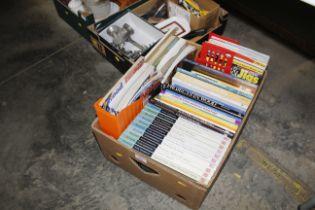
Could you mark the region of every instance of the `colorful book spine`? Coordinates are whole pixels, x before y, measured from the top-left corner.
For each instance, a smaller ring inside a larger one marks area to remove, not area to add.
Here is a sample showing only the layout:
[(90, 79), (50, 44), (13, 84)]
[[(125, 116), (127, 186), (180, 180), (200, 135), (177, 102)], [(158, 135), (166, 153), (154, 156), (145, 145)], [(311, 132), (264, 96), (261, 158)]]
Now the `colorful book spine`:
[(234, 124), (238, 125), (241, 123), (241, 119), (240, 118), (221, 111), (210, 106), (204, 104), (193, 99), (182, 95), (174, 91), (170, 90), (164, 90), (162, 91), (161, 91), (160, 95), (162, 95), (178, 101), (189, 106), (193, 107), (210, 114), (221, 119)]
[(170, 98), (161, 94), (160, 95), (156, 97), (156, 98), (160, 100), (166, 104), (170, 105), (177, 108), (178, 109), (186, 112), (208, 121), (216, 125), (217, 126), (227, 130), (235, 133), (238, 127), (239, 126), (234, 123), (231, 123), (214, 116), (206, 112), (200, 110), (194, 107), (188, 105), (177, 100), (173, 100)]
[(172, 80), (172, 84), (175, 83), (179, 81), (183, 83), (189, 84), (195, 88), (196, 88), (203, 91), (203, 92), (207, 92), (218, 98), (220, 98), (228, 103), (247, 109), (251, 101), (249, 99), (230, 92), (223, 89), (215, 86), (211, 84), (201, 81), (200, 80), (184, 74), (177, 71)]
[(226, 74), (222, 72), (215, 70), (211, 68), (198, 63), (191, 60), (185, 59), (184, 59), (182, 64), (184, 69), (199, 71), (205, 74), (205, 75), (209, 75), (216, 78), (220, 78), (220, 80), (228, 82), (228, 83), (233, 84), (239, 87), (245, 91), (248, 91), (252, 93), (254, 95), (257, 89), (257, 84), (253, 84), (245, 80), (243, 80), (234, 76), (235, 75)]
[(213, 123), (208, 121), (189, 112), (182, 110), (181, 110), (174, 106), (166, 103), (162, 101), (156, 97), (155, 97), (149, 101), (151, 102), (151, 103), (158, 107), (168, 110), (172, 112), (180, 117), (189, 119), (195, 123), (200, 124), (220, 134), (228, 136), (229, 138), (233, 138), (233, 137), (235, 133), (218, 126), (217, 126)]
[(139, 115), (135, 119), (128, 127), (119, 138), (118, 141), (126, 145), (127, 147), (132, 148), (149, 156), (151, 156), (154, 151), (157, 147), (162, 141), (164, 137), (169, 131), (175, 122), (178, 116), (166, 111), (152, 105), (146, 105), (143, 109)]
[(162, 88), (171, 90), (177, 93), (195, 100), (208, 106), (210, 106), (223, 112), (227, 113), (236, 117), (240, 118), (240, 119), (244, 117), (244, 114), (231, 109), (227, 107), (222, 105), (215, 101), (209, 98), (204, 97), (200, 95), (196, 95), (191, 92), (185, 90), (177, 86), (170, 85), (166, 85)]
[(148, 156), (154, 160), (204, 185), (207, 185), (217, 170), (217, 168), (223, 160), (224, 155), (231, 142), (231, 138), (225, 133), (220, 133), (190, 119), (178, 115), (178, 113), (160, 106), (148, 103), (139, 114), (118, 139), (124, 145)]
[(211, 84), (217, 87), (224, 89), (228, 91), (245, 97), (249, 99), (251, 99), (253, 98), (253, 94), (250, 94), (237, 89), (231, 85), (228, 85), (228, 84), (218, 80), (204, 75), (193, 71), (188, 71), (181, 68), (177, 68), (177, 72), (179, 72), (195, 78), (207, 83)]
[(195, 95), (199, 95), (200, 96), (208, 99), (215, 102), (216, 103), (221, 105), (222, 106), (227, 108), (228, 109), (233, 110), (238, 113), (245, 114), (247, 109), (244, 107), (243, 107), (238, 103), (231, 103), (231, 100), (227, 100), (219, 95), (208, 91), (203, 89), (204, 88), (197, 87), (190, 83), (185, 81), (185, 82), (177, 78), (172, 77), (172, 86), (174, 86), (182, 89)]

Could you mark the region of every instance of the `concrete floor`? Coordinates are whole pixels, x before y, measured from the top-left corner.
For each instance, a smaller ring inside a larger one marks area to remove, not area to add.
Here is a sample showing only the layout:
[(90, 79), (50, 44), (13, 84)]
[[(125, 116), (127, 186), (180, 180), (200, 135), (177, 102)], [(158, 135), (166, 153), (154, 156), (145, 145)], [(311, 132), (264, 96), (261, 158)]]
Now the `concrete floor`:
[[(90, 130), (90, 125), (95, 116), (92, 104), (112, 86), (121, 74), (72, 29), (58, 17), (51, 0), (19, 0), (2, 3), (0, 15), (1, 40), (0, 105), (0, 209), (103, 209), (107, 210), (174, 209), (187, 209), (184, 206), (125, 172), (104, 159)], [(268, 33), (236, 16), (231, 15), (225, 35), (240, 41), (244, 45), (271, 55), (268, 79), (247, 125), (241, 137), (242, 141), (237, 146), (217, 181), (200, 209), (296, 209), (297, 205), (315, 190), (315, 107), (315, 64), (314, 59), (306, 58)]]

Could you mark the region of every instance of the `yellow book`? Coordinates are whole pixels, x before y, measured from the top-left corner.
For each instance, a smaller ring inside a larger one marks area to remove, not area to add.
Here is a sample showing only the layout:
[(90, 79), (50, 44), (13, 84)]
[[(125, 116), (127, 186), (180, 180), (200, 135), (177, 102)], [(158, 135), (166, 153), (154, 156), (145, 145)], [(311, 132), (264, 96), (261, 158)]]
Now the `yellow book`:
[(233, 59), (233, 64), (235, 64), (239, 66), (249, 70), (256, 73), (261, 75), (264, 74), (264, 70), (258, 68), (245, 62), (245, 61), (240, 60), (236, 58)]
[(227, 130), (234, 132), (236, 132), (236, 131), (238, 127), (237, 125), (226, 121), (212, 115), (205, 112), (192, 107), (186, 105), (177, 101), (171, 100), (170, 98), (160, 95), (157, 97), (162, 101), (173, 106), (197, 116), (211, 122), (216, 125)]
[(204, 82), (200, 80), (187, 75), (183, 74), (177, 71), (174, 77), (189, 84), (196, 86), (206, 91), (208, 91), (221, 97), (227, 101), (233, 101), (235, 102), (241, 106), (247, 108), (250, 104), (251, 100), (245, 97), (228, 91), (221, 88), (215, 86), (211, 84)]

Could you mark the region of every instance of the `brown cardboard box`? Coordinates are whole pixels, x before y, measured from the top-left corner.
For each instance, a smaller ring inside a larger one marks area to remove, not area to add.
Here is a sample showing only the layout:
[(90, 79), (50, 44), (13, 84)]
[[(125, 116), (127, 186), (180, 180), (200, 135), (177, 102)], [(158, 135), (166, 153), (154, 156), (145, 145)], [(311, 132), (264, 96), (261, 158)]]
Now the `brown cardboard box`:
[[(195, 0), (203, 10), (205, 10), (209, 11), (207, 15), (198, 17), (198, 16), (195, 15), (190, 13), (189, 18), (190, 20), (190, 25), (192, 30), (196, 30), (198, 29), (205, 28), (207, 29), (212, 27), (218, 24), (219, 22), (220, 6), (215, 2), (211, 0)], [(169, 2), (173, 2), (173, 3), (177, 4), (179, 2), (176, 0), (169, 0)], [(185, 10), (180, 5), (176, 5), (181, 9)], [(190, 12), (185, 11), (185, 12), (184, 11), (181, 13), (188, 13)], [(168, 6), (170, 7), (170, 3)], [(172, 5), (175, 6), (174, 4)]]
[[(91, 25), (91, 24), (95, 24), (95, 22), (93, 14), (88, 11), (82, 12), (78, 12), (78, 14), (75, 14), (68, 6), (68, 4), (70, 0), (53, 0), (57, 11), (59, 16), (86, 39), (89, 40), (89, 31), (87, 27)], [(110, 22), (111, 16), (113, 16), (118, 15), (125, 10), (130, 9), (132, 9), (142, 4), (142, 3), (148, 1), (146, 0), (140, 0), (136, 1), (132, 0), (133, 1), (116, 1), (120, 6), (121, 4), (120, 11), (118, 12), (113, 14), (105, 19), (106, 20), (107, 18)]]
[(133, 150), (127, 148), (116, 140), (102, 132), (98, 124), (97, 118), (92, 125), (92, 129), (101, 150), (105, 158), (142, 180), (184, 204), (189, 207), (195, 209), (199, 207), (207, 193), (207, 188), (203, 186), (167, 167)]
[[(192, 14), (190, 14), (190, 24), (192, 32), (194, 30), (203, 28), (208, 29), (207, 33), (209, 33), (209, 31), (213, 31), (216, 28), (220, 26), (220, 17), (222, 16), (227, 12), (220, 8), (218, 4), (211, 0), (199, 0), (201, 1), (197, 1), (202, 8), (203, 8), (210, 11), (209, 12), (206, 16), (198, 17)], [(148, 0), (148, 1), (144, 3), (133, 9), (133, 12), (138, 15), (141, 16), (145, 14), (153, 8), (159, 0)], [(178, 5), (176, 0), (172, 0), (171, 2), (174, 2), (181, 10), (185, 10), (185, 9)], [(165, 0), (165, 1), (168, 5), (169, 0)], [(198, 41), (195, 37), (193, 41)], [(185, 11), (185, 14), (189, 12)]]
[[(190, 178), (157, 162), (149, 157), (142, 154), (132, 149), (128, 148), (113, 138), (102, 131), (99, 126), (97, 118), (92, 124), (92, 129), (100, 148), (106, 159), (129, 172), (135, 176), (170, 196), (187, 206), (193, 209), (198, 209), (209, 191), (215, 182), (229, 157), (244, 127), (261, 91), (268, 72), (265, 72), (264, 76), (249, 107), (247, 112), (224, 156), (223, 160), (207, 186), (202, 185)], [(196, 43), (190, 43), (192, 44), (198, 47)], [(151, 53), (149, 57), (154, 55)], [(159, 46), (156, 47), (158, 50)]]
[(232, 143), (228, 149), (222, 162), (217, 171), (207, 186), (203, 186), (190, 178), (175, 171), (132, 149), (128, 148), (110, 136), (101, 131), (96, 118), (91, 126), (96, 139), (101, 150), (105, 158), (147, 183), (180, 202), (190, 208), (195, 209), (199, 208), (218, 177), (234, 147), (240, 136), (241, 132), (245, 125), (259, 94), (261, 91), (266, 75), (266, 73), (261, 84), (243, 121), (232, 141)]

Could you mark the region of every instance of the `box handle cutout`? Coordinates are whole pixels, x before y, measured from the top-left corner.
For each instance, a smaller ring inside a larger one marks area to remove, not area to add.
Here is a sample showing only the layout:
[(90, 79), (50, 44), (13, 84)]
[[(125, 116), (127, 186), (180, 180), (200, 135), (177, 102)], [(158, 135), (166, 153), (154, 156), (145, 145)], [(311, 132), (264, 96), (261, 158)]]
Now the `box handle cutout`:
[(115, 156), (114, 155), (110, 155), (110, 159), (111, 158), (113, 162), (118, 163), (119, 163), (119, 159)]
[(137, 165), (139, 169), (146, 173), (154, 175), (159, 175), (159, 173), (153, 169), (136, 160), (132, 158), (130, 158), (135, 164), (136, 165)]
[(174, 194), (183, 201), (186, 201), (186, 198), (179, 194)]

